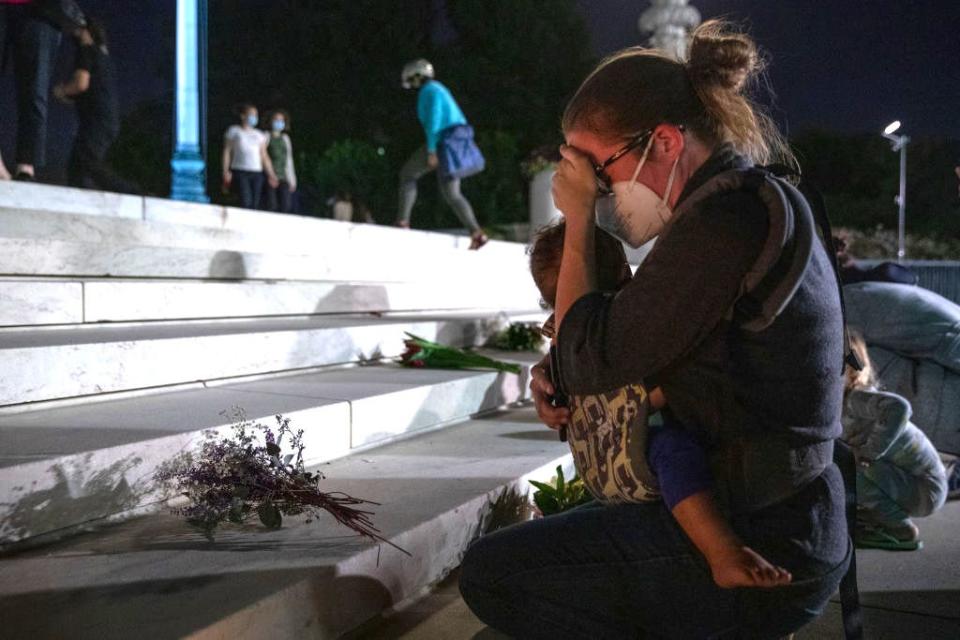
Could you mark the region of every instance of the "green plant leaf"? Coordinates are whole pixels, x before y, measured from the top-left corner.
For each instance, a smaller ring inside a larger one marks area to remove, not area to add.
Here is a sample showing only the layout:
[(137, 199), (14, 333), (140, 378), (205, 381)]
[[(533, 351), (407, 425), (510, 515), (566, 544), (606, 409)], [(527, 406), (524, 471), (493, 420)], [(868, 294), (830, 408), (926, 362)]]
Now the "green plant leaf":
[(558, 501), (553, 496), (543, 492), (538, 492), (534, 494), (534, 502), (544, 516), (550, 515), (560, 512)]
[(557, 473), (557, 494), (563, 499), (565, 492), (566, 487), (565, 482), (562, 466), (558, 465), (556, 469)]
[(545, 483), (537, 482), (539, 481), (530, 480), (529, 483), (537, 489), (539, 493), (543, 493), (552, 496), (556, 496), (556, 491), (555, 487)]

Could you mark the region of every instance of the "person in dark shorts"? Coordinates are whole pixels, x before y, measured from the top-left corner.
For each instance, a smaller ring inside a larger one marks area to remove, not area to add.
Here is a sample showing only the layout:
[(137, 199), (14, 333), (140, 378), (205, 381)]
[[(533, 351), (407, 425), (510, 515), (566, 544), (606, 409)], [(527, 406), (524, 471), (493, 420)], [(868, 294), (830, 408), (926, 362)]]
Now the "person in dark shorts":
[(76, 31), (77, 49), (75, 69), (68, 81), (54, 87), (54, 95), (59, 101), (75, 104), (78, 117), (78, 131), (68, 165), (68, 183), (73, 187), (100, 189), (125, 193), (139, 193), (139, 188), (115, 173), (106, 161), (106, 155), (119, 133), (119, 108), (115, 72), (108, 46), (106, 33), (101, 22), (88, 17), (86, 27)]

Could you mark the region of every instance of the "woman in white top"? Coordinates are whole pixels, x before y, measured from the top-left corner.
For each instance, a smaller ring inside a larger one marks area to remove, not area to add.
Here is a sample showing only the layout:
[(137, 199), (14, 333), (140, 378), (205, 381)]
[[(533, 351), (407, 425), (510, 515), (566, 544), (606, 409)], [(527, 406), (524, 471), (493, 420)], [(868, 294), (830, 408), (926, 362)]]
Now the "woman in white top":
[(223, 183), (225, 191), (232, 188), (233, 192), (239, 195), (241, 207), (251, 209), (256, 207), (260, 200), (265, 174), (269, 185), (274, 188), (279, 184), (267, 151), (268, 136), (256, 127), (258, 122), (258, 110), (254, 105), (244, 104), (239, 109), (240, 124), (229, 127), (225, 135), (222, 160), (223, 168)]

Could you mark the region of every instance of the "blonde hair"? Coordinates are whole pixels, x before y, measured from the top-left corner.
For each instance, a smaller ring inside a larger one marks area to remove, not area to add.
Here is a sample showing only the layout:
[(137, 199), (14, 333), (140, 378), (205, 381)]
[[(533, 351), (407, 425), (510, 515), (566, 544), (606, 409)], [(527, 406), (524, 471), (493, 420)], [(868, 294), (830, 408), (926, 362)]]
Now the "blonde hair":
[(859, 372), (848, 364), (845, 369), (845, 393), (854, 390), (868, 389), (876, 387), (877, 382), (865, 341), (861, 335), (854, 331), (850, 331), (849, 336), (851, 349), (858, 357), (863, 366)]
[(582, 128), (606, 139), (628, 139), (662, 123), (683, 125), (708, 144), (728, 143), (737, 151), (757, 164), (782, 163), (796, 167), (796, 159), (773, 120), (745, 93), (763, 71), (765, 64), (753, 39), (735, 30), (725, 21), (712, 20), (703, 23), (690, 36), (688, 60), (680, 62), (661, 50), (633, 47), (617, 52), (601, 62), (584, 81), (566, 108), (562, 125), (565, 132)]

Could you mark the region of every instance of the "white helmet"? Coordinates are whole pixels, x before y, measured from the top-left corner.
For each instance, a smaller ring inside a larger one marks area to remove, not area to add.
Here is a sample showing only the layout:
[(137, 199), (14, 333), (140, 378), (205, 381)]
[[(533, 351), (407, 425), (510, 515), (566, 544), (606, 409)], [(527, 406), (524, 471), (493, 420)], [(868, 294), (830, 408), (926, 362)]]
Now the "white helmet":
[(413, 80), (418, 77), (433, 79), (435, 74), (433, 65), (425, 59), (420, 58), (407, 63), (402, 70), (401, 79), (402, 87), (408, 89), (413, 87)]

